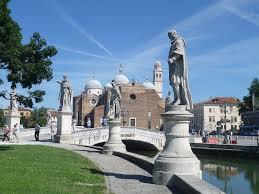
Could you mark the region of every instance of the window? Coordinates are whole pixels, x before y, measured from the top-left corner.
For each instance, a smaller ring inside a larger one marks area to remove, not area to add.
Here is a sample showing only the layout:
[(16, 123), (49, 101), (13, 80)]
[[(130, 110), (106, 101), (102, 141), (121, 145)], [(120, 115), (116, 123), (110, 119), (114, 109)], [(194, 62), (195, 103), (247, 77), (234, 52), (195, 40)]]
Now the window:
[(134, 94), (130, 94), (130, 98), (131, 100), (135, 100), (136, 99), (136, 95)]
[(156, 74), (156, 79), (158, 76), (158, 74)]
[(212, 113), (216, 112), (215, 111), (215, 108), (209, 108), (209, 112)]
[(215, 116), (210, 116), (209, 118), (209, 122), (215, 122)]
[(237, 122), (237, 117), (235, 116), (231, 116), (231, 123), (236, 122)]
[(159, 74), (159, 78), (161, 78), (161, 74)]
[(131, 127), (135, 127), (136, 125), (136, 118), (132, 118), (128, 119), (131, 121), (129, 123)]
[(233, 110), (233, 106), (230, 106), (230, 112), (234, 111)]

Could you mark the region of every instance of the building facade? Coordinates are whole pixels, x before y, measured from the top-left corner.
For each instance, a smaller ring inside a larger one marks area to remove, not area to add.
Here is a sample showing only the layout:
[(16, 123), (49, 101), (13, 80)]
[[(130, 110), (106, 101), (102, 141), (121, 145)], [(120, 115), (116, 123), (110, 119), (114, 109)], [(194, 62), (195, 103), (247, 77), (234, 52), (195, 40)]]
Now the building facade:
[[(18, 107), (18, 112), (22, 118), (23, 115), (23, 117), (30, 118), (31, 116), (32, 110), (28, 108), (22, 107)], [(8, 115), (11, 111), (12, 110), (8, 107), (9, 108), (5, 108), (3, 109), (4, 113), (4, 115), (5, 117), (7, 113)]]
[[(129, 126), (156, 129), (154, 128), (160, 129), (161, 125), (161, 113), (164, 112), (164, 100), (159, 96), (162, 96), (162, 86), (158, 87), (158, 93), (155, 85), (158, 80), (154, 78), (153, 83), (146, 81), (142, 84), (135, 82), (130, 82), (124, 73), (121, 66), (118, 73), (113, 79), (116, 84), (119, 88), (121, 93), (121, 118), (123, 126)], [(96, 78), (91, 78), (86, 84), (85, 89), (80, 95), (73, 97), (73, 107), (74, 113), (73, 117), (76, 121), (76, 125), (82, 125), (90, 127), (99, 127), (103, 125), (105, 119), (104, 117), (107, 110), (107, 95), (112, 86), (109, 82), (103, 86)], [(158, 76), (161, 86), (162, 84), (162, 68), (161, 63), (155, 62), (153, 74), (158, 73), (156, 70), (160, 70)]]
[(211, 131), (217, 130), (218, 125), (221, 128), (222, 132), (226, 129), (227, 131), (233, 129), (231, 130), (237, 129), (235, 130), (239, 130), (241, 123), (241, 118), (238, 111), (238, 99), (237, 99), (233, 97), (216, 97), (212, 98), (212, 96), (210, 99), (203, 102), (198, 103), (194, 104), (194, 106), (193, 110), (194, 116), (190, 124), (190, 128), (195, 131), (199, 132), (204, 130)]

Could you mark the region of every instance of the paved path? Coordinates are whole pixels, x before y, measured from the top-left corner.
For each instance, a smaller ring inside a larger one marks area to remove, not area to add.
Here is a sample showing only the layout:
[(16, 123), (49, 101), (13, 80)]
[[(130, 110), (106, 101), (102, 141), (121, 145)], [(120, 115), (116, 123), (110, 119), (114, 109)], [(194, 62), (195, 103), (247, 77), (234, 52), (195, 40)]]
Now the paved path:
[[(167, 187), (159, 185), (152, 184), (152, 177), (149, 173), (130, 162), (122, 158), (116, 156), (110, 155), (104, 155), (99, 151), (95, 149), (87, 147), (75, 145), (61, 144), (57, 144), (49, 142), (46, 139), (40, 142), (36, 142), (32, 140), (32, 136), (22, 139), (20, 144), (41, 144), (46, 145), (63, 148), (76, 152), (83, 156), (88, 158), (100, 167), (104, 174), (106, 178), (106, 182), (108, 190), (116, 194), (135, 194), (133, 193), (157, 194), (172, 193)], [(103, 173), (95, 170), (93, 173)], [(49, 138), (49, 136), (44, 136), (45, 138)], [(0, 145), (4, 143), (1, 142)]]

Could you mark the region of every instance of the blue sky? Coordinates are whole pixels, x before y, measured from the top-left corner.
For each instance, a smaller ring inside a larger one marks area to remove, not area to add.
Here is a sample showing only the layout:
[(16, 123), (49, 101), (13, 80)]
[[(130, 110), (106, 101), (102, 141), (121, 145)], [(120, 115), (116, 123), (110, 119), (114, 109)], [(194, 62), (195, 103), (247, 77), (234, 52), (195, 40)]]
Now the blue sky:
[[(83, 91), (86, 81), (94, 74), (99, 81), (103, 83), (112, 80), (117, 71), (120, 63), (124, 64), (124, 71), (130, 80), (134, 79), (141, 83), (146, 79), (152, 80), (152, 72), (154, 63), (157, 59), (162, 62), (164, 73), (164, 97), (171, 88), (168, 83), (168, 72), (167, 57), (170, 43), (167, 37), (167, 31), (174, 28), (186, 39), (189, 65), (189, 79), (193, 101), (197, 102), (213, 96), (232, 96), (240, 98), (247, 94), (247, 89), (252, 79), (259, 76), (259, 0), (198, 0), (194, 1), (182, 0), (163, 0), (159, 1), (151, 0), (133, 0), (127, 1), (117, 0), (101, 1), (79, 0), (75, 1), (67, 0), (11, 0), (10, 6), (14, 20), (20, 24), (24, 38), (24, 43), (28, 41), (33, 32), (37, 31), (47, 40), (48, 44), (56, 46), (59, 52), (53, 59), (54, 80), (33, 88), (46, 90), (47, 94), (43, 103), (36, 106), (58, 107), (58, 93), (59, 87), (56, 81), (62, 79), (62, 74), (67, 74), (72, 83), (75, 96)], [(6, 102), (1, 100), (0, 105), (6, 106)]]

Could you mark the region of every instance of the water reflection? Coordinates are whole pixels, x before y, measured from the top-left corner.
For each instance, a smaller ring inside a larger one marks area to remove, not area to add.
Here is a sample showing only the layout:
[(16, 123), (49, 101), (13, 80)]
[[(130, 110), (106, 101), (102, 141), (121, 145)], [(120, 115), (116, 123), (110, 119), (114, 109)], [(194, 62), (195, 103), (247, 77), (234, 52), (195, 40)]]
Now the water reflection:
[[(201, 166), (203, 179), (222, 190), (228, 194), (259, 194), (259, 164), (258, 159), (248, 159), (232, 157), (212, 156), (211, 155), (197, 154), (197, 156), (201, 162)], [(150, 157), (154, 157), (157, 153), (156, 151), (138, 150), (129, 150), (132, 152)]]
[(229, 194), (259, 194), (259, 165), (257, 160), (255, 159), (228, 158), (214, 157), (207, 155), (197, 155), (201, 162), (201, 167), (203, 174), (203, 179), (214, 185)]

